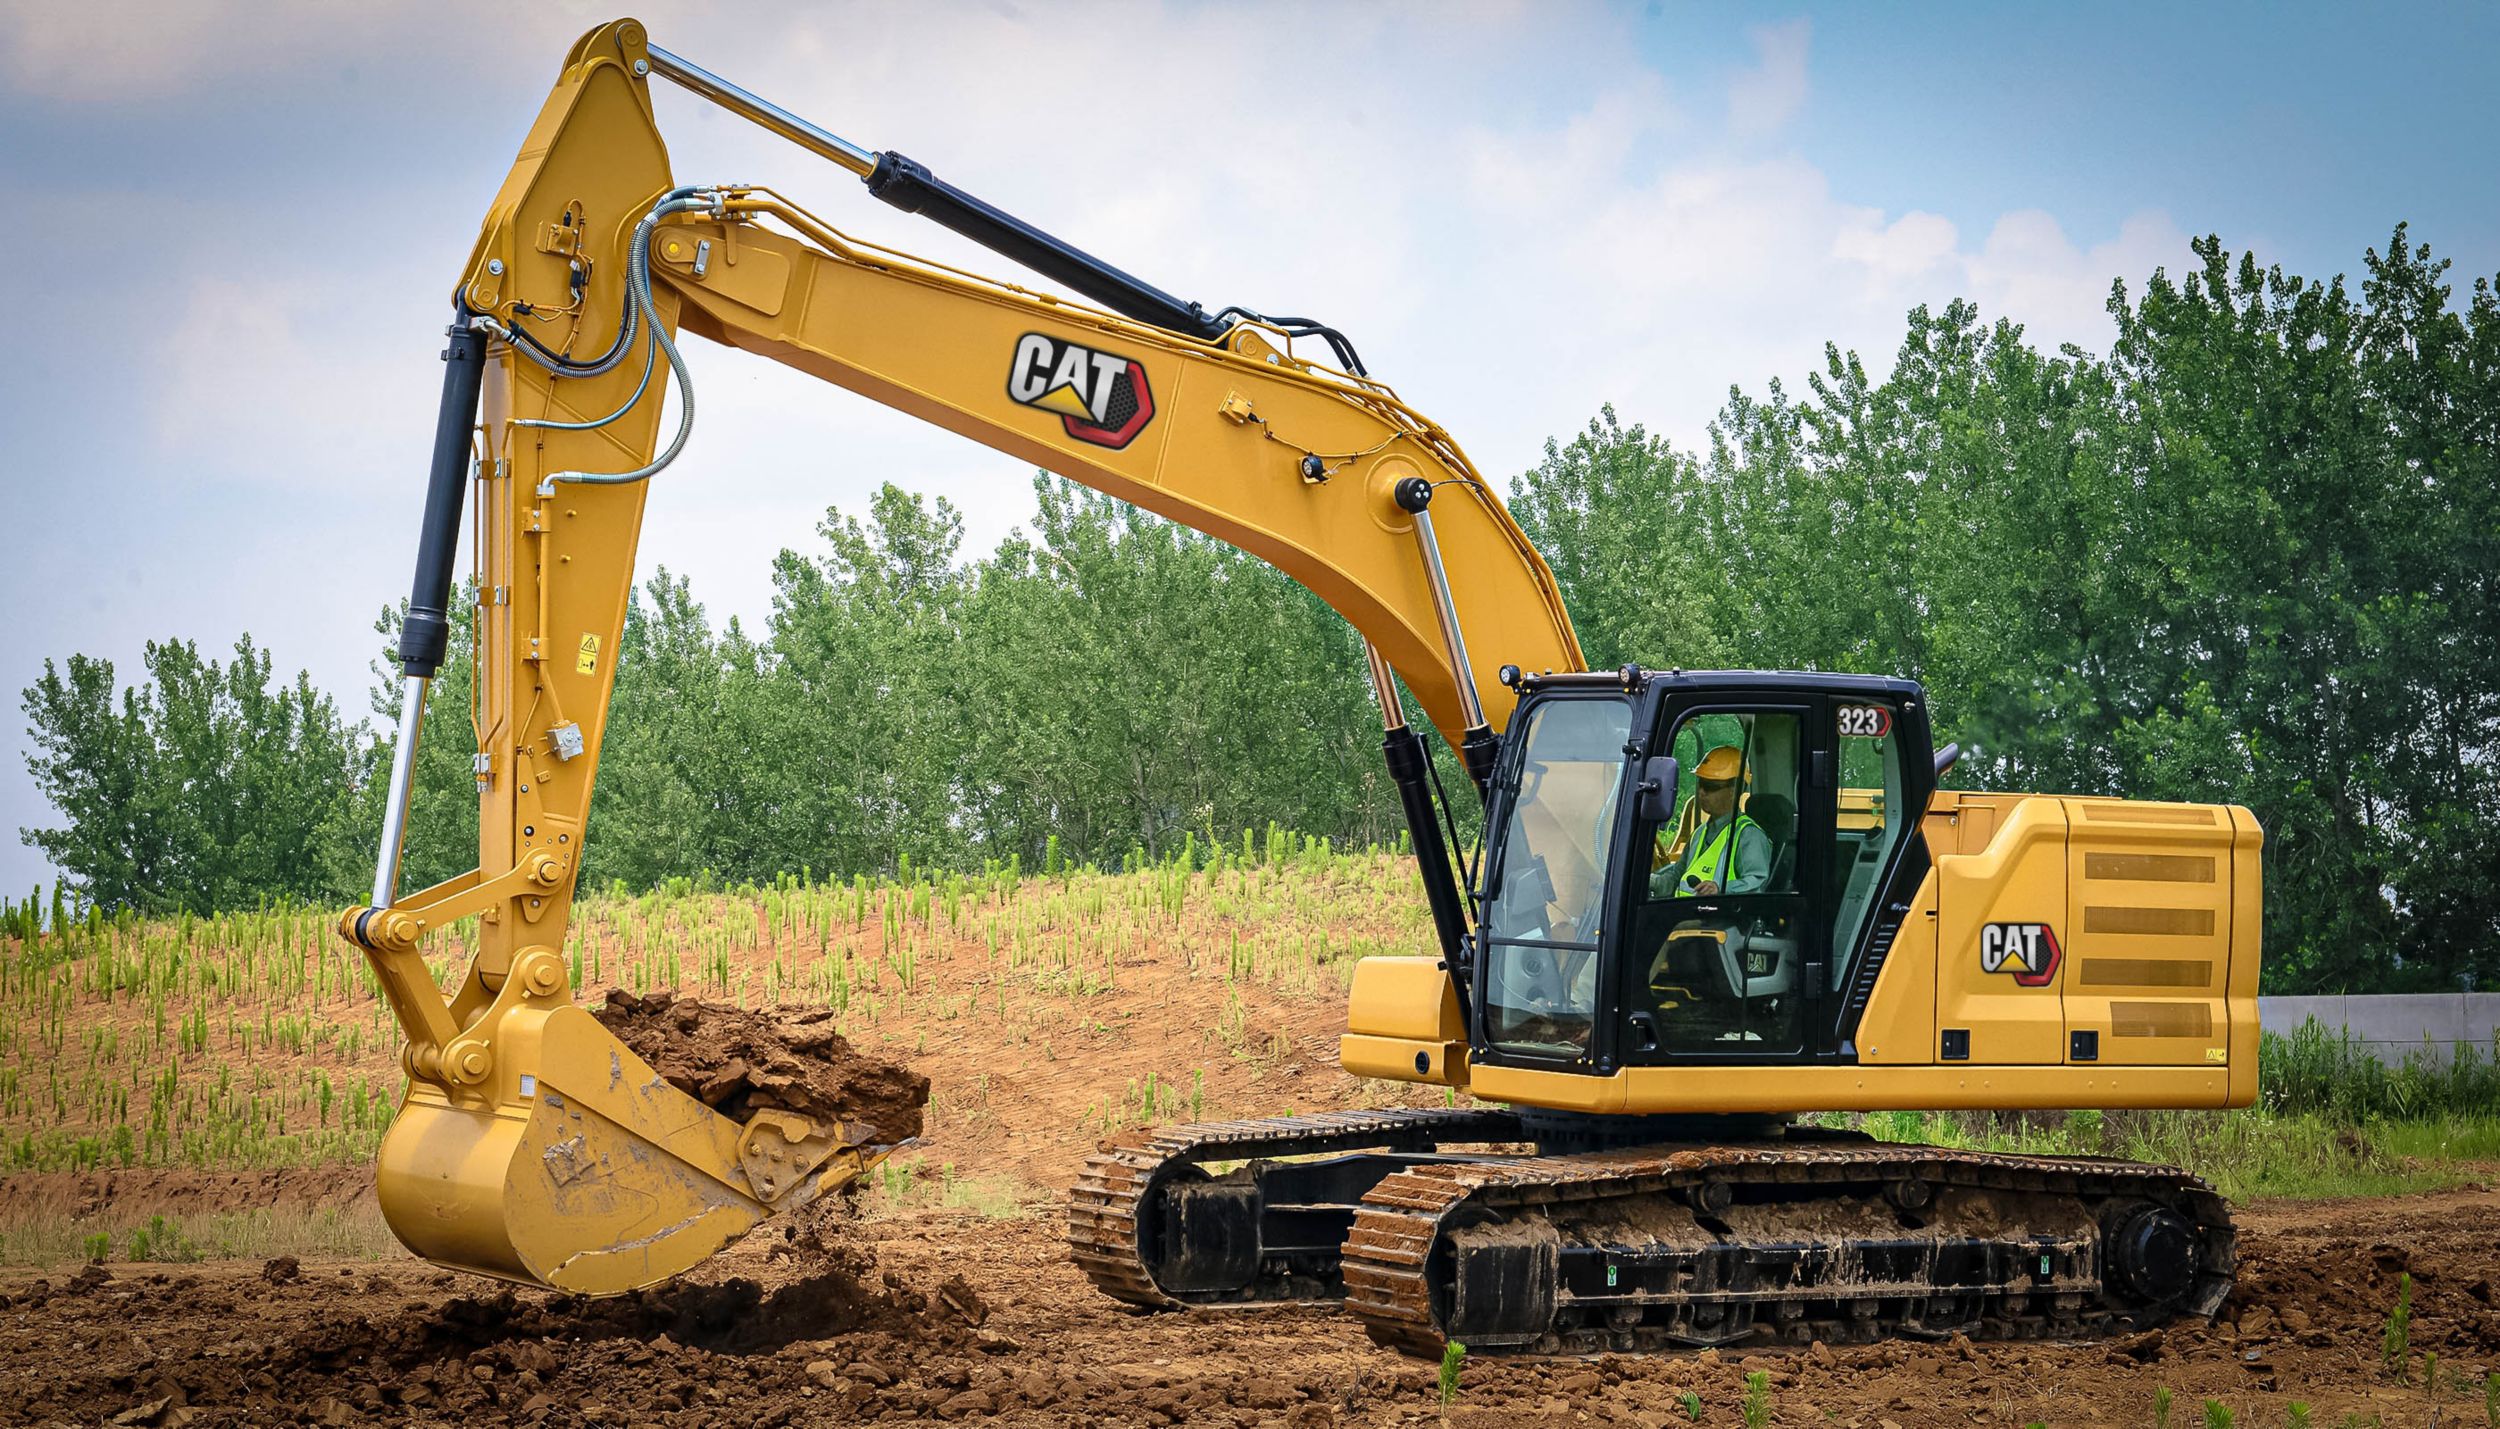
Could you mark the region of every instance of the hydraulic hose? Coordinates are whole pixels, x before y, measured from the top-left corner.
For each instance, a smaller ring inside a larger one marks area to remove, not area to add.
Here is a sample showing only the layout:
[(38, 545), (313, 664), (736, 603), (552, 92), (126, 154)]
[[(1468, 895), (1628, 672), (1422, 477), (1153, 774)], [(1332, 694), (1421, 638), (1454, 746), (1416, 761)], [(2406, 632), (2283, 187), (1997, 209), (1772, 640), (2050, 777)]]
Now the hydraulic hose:
[[(627, 290), (626, 317), (620, 328), (620, 339), (628, 338), (647, 321), (649, 346), (666, 357), (680, 394), (680, 420), (671, 442), (650, 462), (627, 472), (559, 471), (542, 478), (538, 494), (550, 495), (558, 482), (598, 485), (624, 484), (646, 480), (673, 463), (689, 439), (695, 411), (695, 399), (688, 368), (657, 312), (649, 270), (649, 244), (659, 220), (679, 212), (719, 210), (717, 190), (687, 186), (664, 196), (637, 224), (629, 244), (626, 278)], [(568, 363), (530, 342), (514, 341), (515, 350), (560, 376), (585, 377), (611, 370), (624, 353), (620, 345), (595, 364), (585, 366)], [(576, 424), (526, 419), (519, 424), (568, 430), (589, 430), (612, 423), (638, 404), (647, 388), (651, 367), (648, 348), (643, 382), (624, 405), (602, 418)], [(519, 336), (501, 324), (486, 320), (490, 331), (509, 339)]]

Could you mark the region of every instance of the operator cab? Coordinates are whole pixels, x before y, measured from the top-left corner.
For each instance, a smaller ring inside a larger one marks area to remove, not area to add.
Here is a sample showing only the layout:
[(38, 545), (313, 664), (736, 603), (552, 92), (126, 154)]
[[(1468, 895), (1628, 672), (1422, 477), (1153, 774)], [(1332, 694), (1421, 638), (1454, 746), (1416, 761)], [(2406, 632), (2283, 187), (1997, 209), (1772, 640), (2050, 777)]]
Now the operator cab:
[(1517, 678), (1521, 698), (1491, 780), (1470, 992), (1472, 1056), (1483, 1063), (1609, 1074), (1626, 1065), (1854, 1061), (1854, 1027), (1928, 860), (1917, 826), (1936, 780), (1923, 692), (1915, 682), (1877, 677), (1773, 672), (1651, 672), (1629, 667), (1624, 672)]

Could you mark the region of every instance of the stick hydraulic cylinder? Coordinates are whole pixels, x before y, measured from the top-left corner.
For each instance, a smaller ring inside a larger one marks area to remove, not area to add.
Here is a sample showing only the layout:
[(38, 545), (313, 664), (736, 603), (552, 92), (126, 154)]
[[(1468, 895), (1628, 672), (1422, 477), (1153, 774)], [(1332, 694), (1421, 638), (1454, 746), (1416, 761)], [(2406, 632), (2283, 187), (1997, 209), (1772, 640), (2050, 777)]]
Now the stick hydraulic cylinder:
[(448, 644), (448, 609), (486, 356), (486, 336), (457, 320), (448, 331), (449, 343), (442, 357), (446, 363), (412, 589), (398, 650), (403, 676), (428, 680), (438, 672)]

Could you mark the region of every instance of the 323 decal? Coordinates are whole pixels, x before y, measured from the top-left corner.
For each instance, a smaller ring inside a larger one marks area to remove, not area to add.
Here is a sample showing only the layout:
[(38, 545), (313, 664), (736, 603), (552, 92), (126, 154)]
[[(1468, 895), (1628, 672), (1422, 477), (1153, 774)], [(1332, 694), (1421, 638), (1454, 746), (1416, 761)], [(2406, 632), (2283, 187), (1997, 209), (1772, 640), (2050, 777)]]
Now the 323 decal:
[(1892, 712), (1888, 707), (1877, 705), (1843, 705), (1838, 709), (1839, 733), (1844, 737), (1879, 738), (1889, 733), (1893, 718)]

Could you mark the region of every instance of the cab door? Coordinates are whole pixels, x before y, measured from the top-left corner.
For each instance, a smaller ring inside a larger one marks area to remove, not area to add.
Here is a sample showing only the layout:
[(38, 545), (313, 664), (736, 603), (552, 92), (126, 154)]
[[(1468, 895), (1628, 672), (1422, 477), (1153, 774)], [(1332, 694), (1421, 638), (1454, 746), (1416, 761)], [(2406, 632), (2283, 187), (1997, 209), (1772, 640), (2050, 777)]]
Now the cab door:
[(1667, 702), (1650, 749), (1678, 761), (1674, 808), (1664, 820), (1635, 816), (1628, 841), (1626, 938), (1618, 963), (1624, 1062), (1655, 1065), (1685, 1062), (1792, 1062), (1822, 1051), (1832, 1020), (1817, 1011), (1828, 996), (1828, 926), (1812, 893), (1825, 875), (1832, 824), (1825, 701), (1812, 696), (1755, 699), (1699, 694)]

